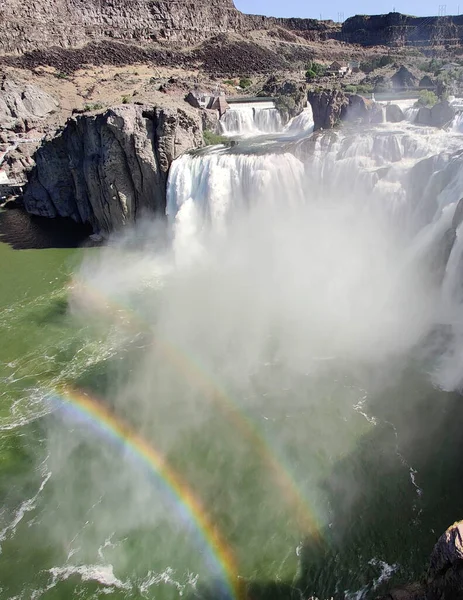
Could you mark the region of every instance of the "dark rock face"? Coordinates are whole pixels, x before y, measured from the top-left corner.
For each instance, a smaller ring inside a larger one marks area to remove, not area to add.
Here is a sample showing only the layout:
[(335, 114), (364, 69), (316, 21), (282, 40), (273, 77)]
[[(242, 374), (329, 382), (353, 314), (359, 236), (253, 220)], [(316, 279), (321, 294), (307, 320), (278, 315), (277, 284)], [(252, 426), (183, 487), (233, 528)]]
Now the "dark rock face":
[(430, 89), (428, 88), (434, 88), (436, 87), (436, 83), (429, 75), (425, 75), (420, 81), (419, 83), (419, 87)]
[(387, 104), (386, 107), (386, 121), (389, 122), (396, 123), (404, 120), (405, 116), (402, 110), (398, 105), (394, 104)]
[(417, 78), (406, 67), (402, 65), (398, 70), (391, 78), (393, 88), (397, 90), (402, 90), (406, 89), (413, 88), (417, 85)]
[(420, 107), (414, 121), (415, 124), (422, 125), (430, 126), (431, 124), (431, 109), (427, 107)]
[(441, 101), (431, 108), (431, 125), (435, 127), (443, 127), (451, 123), (454, 118), (456, 114), (455, 109), (450, 105), (448, 101)]
[(429, 570), (427, 580), (427, 592), (426, 596), (427, 600), (455, 600), (463, 597), (463, 523), (459, 522), (452, 525), (439, 539), (432, 552)]
[(137, 53), (132, 44), (168, 43), (193, 45), (222, 33), (244, 33), (257, 30), (268, 30), (272, 37), (296, 44), (300, 38), (310, 41), (324, 41), (330, 39), (367, 46), (376, 45), (398, 46), (461, 45), (463, 38), (463, 16), (420, 18), (395, 13), (373, 16), (356, 16), (346, 20), (342, 26), (331, 21), (320, 21), (313, 19), (263, 17), (256, 15), (245, 15), (236, 9), (232, 0), (93, 0), (7, 0), (0, 3), (0, 54), (20, 55), (26, 52), (46, 52), (55, 47), (60, 50), (82, 48), (90, 44), (100, 44), (108, 41), (124, 43), (131, 53)]
[(378, 104), (359, 95), (355, 94), (345, 93), (339, 90), (325, 90), (321, 91), (309, 91), (308, 98), (313, 110), (314, 120), (314, 130), (323, 129), (330, 129), (340, 122), (359, 121), (364, 124), (373, 124), (382, 123), (384, 119), (383, 107)]
[(408, 46), (441, 46), (446, 44), (461, 45), (463, 38), (463, 16), (433, 17), (415, 17), (394, 12), (383, 15), (359, 15), (349, 18), (343, 23), (341, 35), (343, 40), (347, 42), (360, 44), (366, 46), (383, 45), (399, 47)]
[(365, 122), (369, 122), (373, 103), (372, 102), (359, 95), (353, 94), (347, 94), (348, 105), (343, 110), (341, 116), (342, 120), (350, 121), (351, 120), (361, 120)]
[(342, 91), (336, 90), (324, 90), (322, 91), (309, 91), (308, 98), (313, 110), (314, 124), (314, 130), (325, 129), (331, 129), (341, 120), (341, 116), (346, 108), (349, 104), (349, 99)]
[(450, 105), (448, 101), (441, 101), (431, 108), (421, 107), (418, 112), (415, 121), (416, 124), (435, 127), (443, 127), (450, 124), (456, 114), (455, 109)]
[(463, 596), (463, 522), (456, 522), (440, 537), (433, 550), (430, 561), (430, 565), (426, 576), (422, 581), (413, 583), (393, 589), (380, 600), (461, 600)]
[(195, 119), (181, 110), (172, 110), (132, 105), (124, 105), (96, 115), (85, 114), (69, 120), (63, 131), (41, 146), (35, 156), (36, 166), (31, 172), (24, 196), (24, 204), (27, 211), (36, 215), (50, 217), (70, 217), (78, 223), (89, 223), (95, 231), (111, 231), (133, 221), (144, 211), (163, 214), (165, 207), (167, 174), (171, 163), (180, 153), (203, 144), (200, 116)]

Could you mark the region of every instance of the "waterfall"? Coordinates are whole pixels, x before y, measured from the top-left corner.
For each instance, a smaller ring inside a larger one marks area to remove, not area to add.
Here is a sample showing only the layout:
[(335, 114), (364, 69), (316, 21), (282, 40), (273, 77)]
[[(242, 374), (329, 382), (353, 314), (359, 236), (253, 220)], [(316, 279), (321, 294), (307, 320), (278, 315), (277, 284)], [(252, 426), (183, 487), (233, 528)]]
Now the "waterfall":
[(232, 105), (230, 109), (223, 115), (220, 121), (220, 126), (222, 134), (228, 137), (249, 137), (266, 134), (288, 134), (292, 136), (296, 136), (307, 135), (312, 132), (314, 126), (312, 109), (309, 103), (305, 109), (297, 116), (290, 120), (288, 124), (284, 126), (279, 112), (274, 106), (273, 102), (267, 103), (254, 103)]
[(407, 121), (411, 122), (409, 123), (414, 123), (418, 113), (419, 109), (420, 108), (411, 107), (409, 107), (404, 110), (404, 113)]
[(303, 136), (312, 133), (314, 128), (313, 113), (310, 103), (308, 103), (307, 107), (297, 116), (290, 120), (288, 124), (285, 128), (284, 132), (288, 134), (293, 134), (296, 136)]
[(220, 121), (221, 131), (223, 135), (231, 137), (241, 136), (245, 137), (254, 135), (278, 133), (283, 130), (283, 125), (280, 113), (274, 106), (273, 102), (268, 103), (250, 103), (232, 104), (230, 108), (222, 117)]
[(463, 133), (463, 112), (456, 115), (452, 123), (452, 128), (451, 126), (452, 131), (456, 132), (457, 133)]
[[(379, 127), (361, 131), (330, 132), (292, 142), (277, 151), (263, 142), (212, 151), (206, 154), (187, 154), (174, 161), (169, 178), (167, 214), (173, 228), (175, 256), (180, 265), (203, 260), (210, 255), (210, 246), (223, 239), (231, 253), (236, 244), (251, 256), (262, 251), (254, 246), (263, 234), (267, 256), (285, 256), (289, 262), (305, 257), (305, 270), (300, 293), (308, 293), (312, 313), (333, 337), (330, 342), (319, 331), (315, 321), (308, 320), (305, 331), (328, 353), (333, 352), (370, 359), (365, 350), (385, 356), (391, 353), (408, 352), (437, 325), (448, 321), (451, 329), (463, 304), (463, 280), (461, 268), (463, 252), (462, 234), (459, 229), (453, 249), (452, 218), (463, 192), (463, 158), (459, 149), (461, 138), (442, 131), (404, 125), (402, 129), (388, 130)], [(463, 329), (454, 333), (462, 352), (442, 350), (433, 375), (436, 383), (446, 389), (463, 387)], [(309, 110), (290, 122), (286, 132), (310, 129), (312, 117)], [(321, 277), (327, 268), (332, 270), (329, 284)], [(282, 277), (290, 290), (294, 285)], [(251, 239), (242, 239), (244, 230)]]

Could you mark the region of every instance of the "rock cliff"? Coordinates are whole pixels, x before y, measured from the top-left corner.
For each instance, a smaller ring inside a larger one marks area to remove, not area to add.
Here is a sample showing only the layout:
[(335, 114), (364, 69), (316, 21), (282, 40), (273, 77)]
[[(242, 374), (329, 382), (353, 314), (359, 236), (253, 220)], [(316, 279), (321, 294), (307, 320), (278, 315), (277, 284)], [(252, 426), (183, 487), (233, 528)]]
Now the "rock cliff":
[(331, 28), (329, 24), (311, 19), (274, 19), (251, 15), (245, 15), (236, 9), (232, 0), (130, 0), (9, 0), (0, 4), (0, 51), (5, 54), (17, 54), (29, 51), (46, 49), (53, 45), (63, 48), (78, 47), (90, 42), (106, 39), (147, 43), (158, 42), (178, 42), (192, 44), (220, 33), (249, 31), (280, 25), (289, 29), (300, 30), (307, 39), (328, 39)]
[(357, 43), (365, 46), (384, 45), (400, 47), (407, 46), (428, 46), (461, 45), (463, 40), (463, 15), (439, 17), (415, 17), (394, 12), (384, 15), (357, 15), (346, 20), (343, 24), (339, 39), (349, 43)]
[[(190, 46), (223, 33), (247, 33), (257, 30), (270, 30), (273, 37), (298, 44), (335, 40), (368, 46), (377, 45), (402, 46), (461, 45), (463, 38), (463, 16), (419, 18), (395, 13), (373, 16), (356, 16), (346, 20), (342, 26), (331, 21), (294, 18), (285, 19), (243, 14), (235, 8), (233, 0), (125, 0), (9, 0), (0, 2), (0, 55), (19, 55), (26, 52), (47, 50), (53, 47), (64, 49), (79, 48), (91, 43), (124, 41), (145, 45), (173, 43)], [(172, 46), (175, 51), (179, 46)]]
[(24, 197), (25, 209), (32, 214), (49, 217), (70, 217), (80, 223), (89, 223), (95, 231), (109, 232), (135, 220), (136, 216), (144, 212), (163, 214), (165, 209), (167, 174), (171, 163), (181, 152), (203, 145), (200, 115), (193, 116), (180, 109), (169, 109), (135, 105), (124, 105), (99, 114), (82, 115), (72, 118), (58, 135), (41, 146), (35, 156), (36, 166), (31, 173)]

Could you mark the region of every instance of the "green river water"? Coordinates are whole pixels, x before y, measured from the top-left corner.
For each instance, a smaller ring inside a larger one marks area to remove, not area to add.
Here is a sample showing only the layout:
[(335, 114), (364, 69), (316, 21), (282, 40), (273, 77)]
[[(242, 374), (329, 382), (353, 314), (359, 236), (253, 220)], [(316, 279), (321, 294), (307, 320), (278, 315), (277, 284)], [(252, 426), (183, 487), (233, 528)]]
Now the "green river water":
[[(124, 418), (143, 431), (144, 437), (168, 455), (170, 462), (189, 484), (234, 553), (240, 578), (248, 583), (249, 597), (275, 599), (317, 594), (320, 598), (379, 594), (384, 586), (420, 578), (436, 538), (455, 520), (462, 517), (460, 500), (462, 439), (459, 422), (461, 399), (434, 389), (412, 361), (393, 385), (368, 390), (361, 373), (351, 374), (340, 368), (313, 380), (308, 377), (287, 382), (284, 375), (260, 373), (248, 393), (257, 398), (246, 418), (256, 435), (248, 434), (214, 404), (206, 418), (193, 423), (183, 404), (200, 393), (191, 381), (180, 381), (179, 375), (167, 361), (162, 372), (175, 383), (176, 397), (163, 397), (161, 382), (150, 402), (155, 409), (145, 414), (133, 413), (128, 396)], [(68, 305), (68, 286), (84, 257), (100, 253), (102, 249), (60, 248), (60, 238), (17, 212), (1, 213), (3, 232), (18, 229), (19, 237), (0, 243), (0, 598), (10, 600), (121, 598), (221, 598), (218, 576), (189, 527), (184, 526), (173, 503), (157, 480), (96, 430), (77, 418), (60, 416), (44, 399), (65, 384), (109, 400), (121, 380), (129, 380), (143, 358), (150, 335), (140, 321), (138, 329), (121, 332), (112, 320), (88, 321), (73, 316)], [(282, 485), (256, 445), (256, 436), (266, 444), (286, 475)], [(259, 400), (259, 378), (275, 377), (274, 402)], [(299, 494), (316, 535), (300, 526), (294, 499)], [(172, 405), (179, 434), (175, 443), (164, 446), (166, 431), (172, 427)], [(27, 223), (27, 239), (36, 237), (42, 248), (18, 249)], [(287, 483), (292, 479), (297, 493)]]

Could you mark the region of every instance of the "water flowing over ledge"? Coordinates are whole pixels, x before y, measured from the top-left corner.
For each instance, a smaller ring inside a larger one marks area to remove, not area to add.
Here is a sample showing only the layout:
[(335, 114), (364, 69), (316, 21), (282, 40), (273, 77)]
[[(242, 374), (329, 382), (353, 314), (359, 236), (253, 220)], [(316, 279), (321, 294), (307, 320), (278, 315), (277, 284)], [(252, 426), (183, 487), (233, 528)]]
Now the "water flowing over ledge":
[[(339, 331), (353, 321), (370, 329), (370, 343), (384, 345), (383, 357), (390, 352), (409, 352), (420, 339), (425, 339), (437, 326), (451, 332), (432, 368), (435, 382), (446, 390), (461, 389), (463, 376), (457, 375), (463, 369), (463, 332), (455, 318), (463, 301), (458, 292), (461, 282), (460, 216), (457, 210), (463, 187), (463, 159), (460, 151), (461, 137), (450, 132), (404, 125), (387, 125), (356, 131), (348, 127), (344, 131), (323, 133), (301, 141), (279, 143), (276, 139), (244, 142), (231, 149), (215, 148), (205, 154), (183, 156), (173, 163), (168, 184), (167, 215), (173, 225), (175, 249), (179, 260), (199, 260), (209, 253), (207, 246), (215, 235), (224, 235), (233, 248), (236, 224), (258, 218), (267, 232), (295, 225), (293, 219), (307, 220), (305, 235), (314, 236), (310, 222), (318, 222), (317, 242), (303, 242), (305, 255), (317, 253), (322, 264), (337, 255), (339, 263), (332, 275), (329, 289), (318, 283), (319, 301), (325, 307), (336, 301), (331, 286), (341, 274), (345, 259), (358, 264), (356, 287), (341, 279), (337, 293), (342, 295), (346, 304), (345, 323), (339, 307), (323, 321), (338, 323)], [(411, 313), (403, 303), (412, 297), (415, 304)], [(295, 119), (286, 131), (294, 129), (302, 116)], [(364, 309), (367, 297), (371, 312), (356, 313)], [(370, 241), (368, 231), (375, 231), (376, 242)], [(365, 253), (376, 256), (372, 264), (365, 257)], [(333, 240), (326, 248), (320, 237)], [(254, 221), (257, 239), (261, 227)], [(378, 269), (384, 271), (378, 280)]]

